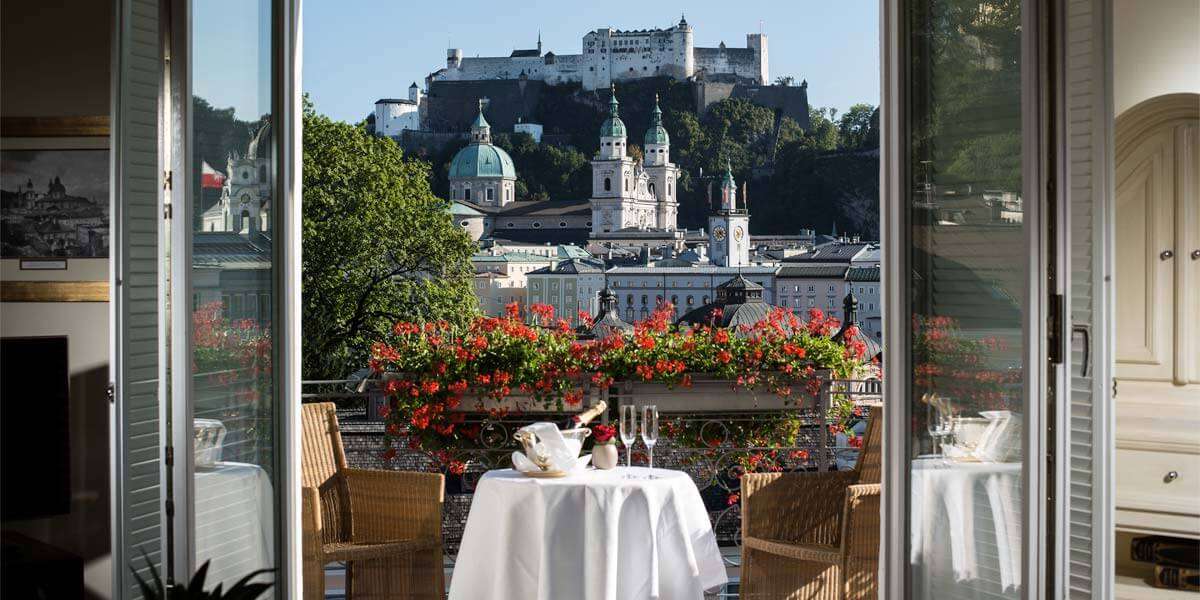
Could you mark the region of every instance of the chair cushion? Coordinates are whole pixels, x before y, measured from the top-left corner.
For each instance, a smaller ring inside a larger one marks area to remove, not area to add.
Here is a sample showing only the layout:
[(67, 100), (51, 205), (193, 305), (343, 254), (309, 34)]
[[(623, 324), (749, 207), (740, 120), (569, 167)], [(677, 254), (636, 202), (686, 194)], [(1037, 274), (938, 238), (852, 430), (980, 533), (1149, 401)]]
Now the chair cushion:
[(369, 543), (329, 543), (321, 546), (326, 561), (344, 561), (365, 560), (402, 555), (411, 552), (435, 548), (438, 544), (434, 541), (428, 540), (400, 540), (391, 542)]
[(799, 544), (790, 542), (752, 537), (743, 537), (743, 545), (748, 548), (795, 559), (818, 562), (829, 564), (840, 564), (842, 560), (841, 550), (838, 546), (818, 544)]

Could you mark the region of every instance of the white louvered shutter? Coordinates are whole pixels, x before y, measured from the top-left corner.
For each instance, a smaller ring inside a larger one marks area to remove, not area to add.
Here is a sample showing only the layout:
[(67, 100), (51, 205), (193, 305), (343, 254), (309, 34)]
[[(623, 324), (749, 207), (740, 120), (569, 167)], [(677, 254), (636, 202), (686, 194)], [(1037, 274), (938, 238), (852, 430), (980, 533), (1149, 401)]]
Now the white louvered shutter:
[(163, 376), (161, 312), (164, 304), (160, 270), (162, 229), (161, 186), (159, 159), (159, 119), (161, 80), (160, 19), (156, 0), (120, 0), (116, 5), (112, 123), (112, 258), (113, 380), (115, 384), (113, 431), (114, 470), (112, 474), (116, 521), (113, 536), (114, 598), (142, 598), (129, 567), (134, 566), (147, 581), (149, 574), (142, 552), (161, 570), (165, 519), (163, 485)]
[(1110, 598), (1112, 577), (1111, 452), (1112, 413), (1110, 407), (1107, 327), (1111, 320), (1109, 290), (1104, 275), (1109, 272), (1107, 227), (1112, 227), (1108, 209), (1112, 112), (1107, 71), (1108, 58), (1106, 24), (1110, 11), (1105, 0), (1069, 0), (1064, 25), (1065, 82), (1066, 182), (1069, 205), (1070, 255), (1071, 263), (1069, 308), (1073, 331), (1068, 405), (1065, 417), (1066, 444), (1064, 498), (1059, 507), (1064, 510), (1062, 598)]

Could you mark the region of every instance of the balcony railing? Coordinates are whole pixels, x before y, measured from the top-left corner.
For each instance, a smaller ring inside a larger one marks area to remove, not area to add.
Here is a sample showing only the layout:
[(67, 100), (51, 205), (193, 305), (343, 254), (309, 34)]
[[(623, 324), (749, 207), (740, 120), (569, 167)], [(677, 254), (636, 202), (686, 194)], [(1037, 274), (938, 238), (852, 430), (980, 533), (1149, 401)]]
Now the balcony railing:
[[(831, 401), (850, 401), (859, 406), (882, 402), (879, 380), (824, 380), (815, 399), (804, 402), (789, 402), (769, 392), (736, 389), (727, 381), (697, 379), (690, 388), (668, 388), (661, 384), (619, 382), (604, 390), (592, 390), (584, 399), (585, 406), (604, 398), (609, 407), (599, 422), (615, 422), (620, 405), (657, 404), (660, 414), (660, 437), (654, 453), (655, 466), (681, 470), (690, 474), (701, 492), (721, 546), (737, 547), (740, 539), (739, 477), (743, 470), (828, 470), (851, 467), (858, 451), (830, 434), (826, 418)], [(567, 422), (567, 415), (587, 407), (573, 407), (569, 413), (543, 409), (531, 402), (501, 418), (471, 410), (467, 401), (466, 424), (480, 426), (480, 447), (450, 450), (453, 457), (467, 465), (461, 476), (447, 472), (447, 494), (442, 526), (447, 555), (456, 555), (476, 482), (487, 470), (511, 467), (510, 456), (517, 447), (511, 436), (522, 426), (535, 421)], [(385, 461), (385, 424), (378, 414), (387, 398), (355, 381), (304, 381), (303, 402), (336, 402), (343, 441), (351, 466), (362, 468), (437, 471), (442, 463), (425, 450), (410, 450), (399, 443), (397, 456)], [(636, 441), (633, 448), (635, 464), (644, 464), (643, 446)], [(786, 439), (788, 443), (755, 443), (765, 438)]]

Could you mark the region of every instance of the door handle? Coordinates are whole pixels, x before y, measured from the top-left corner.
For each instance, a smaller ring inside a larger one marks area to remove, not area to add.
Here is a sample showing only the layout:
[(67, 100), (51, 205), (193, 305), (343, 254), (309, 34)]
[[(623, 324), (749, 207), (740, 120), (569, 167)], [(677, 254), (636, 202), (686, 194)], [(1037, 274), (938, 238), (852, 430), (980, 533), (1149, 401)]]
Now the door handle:
[(1166, 261), (1173, 258), (1174, 254), (1172, 250), (1165, 250), (1160, 253), (1160, 260)]
[(1083, 353), (1080, 377), (1087, 377), (1091, 370), (1091, 355), (1090, 348), (1091, 328), (1089, 324), (1074, 323), (1072, 326), (1072, 338), (1079, 333), (1083, 338)]
[(1196, 250), (1191, 251), (1190, 256), (1192, 260), (1200, 260), (1200, 249), (1196, 249)]

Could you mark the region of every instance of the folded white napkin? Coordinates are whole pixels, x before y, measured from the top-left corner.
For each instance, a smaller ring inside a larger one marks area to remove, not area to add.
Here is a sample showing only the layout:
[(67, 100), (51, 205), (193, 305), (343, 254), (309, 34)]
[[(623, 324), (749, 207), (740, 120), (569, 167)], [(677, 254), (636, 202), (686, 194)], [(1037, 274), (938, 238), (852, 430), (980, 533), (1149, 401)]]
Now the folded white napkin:
[[(556, 425), (548, 422), (537, 422), (522, 428), (520, 431), (530, 431), (535, 435), (538, 441), (535, 447), (538, 451), (544, 451), (550, 458), (551, 470), (569, 471), (577, 468), (580, 449), (577, 444), (568, 443)], [(514, 452), (514, 466), (519, 470), (531, 470), (521, 466), (533, 467), (533, 462), (520, 452)], [(518, 459), (516, 454), (522, 454)]]

